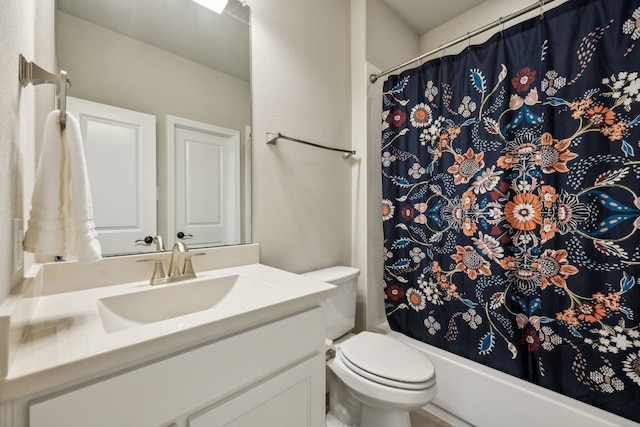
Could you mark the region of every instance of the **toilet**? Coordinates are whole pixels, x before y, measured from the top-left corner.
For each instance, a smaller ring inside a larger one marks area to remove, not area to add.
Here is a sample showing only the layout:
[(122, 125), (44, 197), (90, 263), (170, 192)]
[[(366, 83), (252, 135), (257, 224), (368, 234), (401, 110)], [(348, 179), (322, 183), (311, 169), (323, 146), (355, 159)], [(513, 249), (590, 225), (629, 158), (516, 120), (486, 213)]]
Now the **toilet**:
[(410, 427), (409, 412), (424, 406), (436, 396), (436, 376), (432, 364), (422, 353), (408, 345), (385, 335), (364, 331), (354, 335), (351, 331), (355, 325), (358, 268), (335, 266), (310, 272), (302, 275), (338, 286), (337, 294), (321, 303), (328, 347), (327, 384), (330, 399), (326, 427)]

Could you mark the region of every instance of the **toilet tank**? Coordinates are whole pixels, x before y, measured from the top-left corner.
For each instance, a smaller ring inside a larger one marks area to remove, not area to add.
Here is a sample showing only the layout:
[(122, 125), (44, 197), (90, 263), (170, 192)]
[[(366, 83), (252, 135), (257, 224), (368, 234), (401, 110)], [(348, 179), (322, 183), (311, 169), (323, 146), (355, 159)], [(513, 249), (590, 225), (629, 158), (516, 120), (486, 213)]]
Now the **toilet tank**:
[(324, 324), (325, 324), (325, 337), (333, 340), (345, 334), (353, 329), (355, 325), (355, 316), (357, 292), (357, 279), (361, 270), (356, 268), (344, 266), (335, 266), (327, 268), (313, 271), (301, 274), (301, 275), (332, 284), (337, 286), (337, 293), (320, 304), (322, 308)]

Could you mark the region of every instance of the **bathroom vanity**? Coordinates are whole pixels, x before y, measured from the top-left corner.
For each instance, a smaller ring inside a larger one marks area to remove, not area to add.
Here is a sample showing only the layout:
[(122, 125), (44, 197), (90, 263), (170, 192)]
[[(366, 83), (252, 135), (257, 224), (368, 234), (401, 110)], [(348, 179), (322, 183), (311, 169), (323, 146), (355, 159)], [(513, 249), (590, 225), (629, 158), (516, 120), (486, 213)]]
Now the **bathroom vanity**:
[[(257, 246), (233, 249), (250, 253), (242, 261), (223, 253), (224, 248), (212, 248), (196, 261), (197, 279), (164, 285), (150, 286), (146, 280), (82, 288), (80, 279), (43, 268), (43, 289), (24, 339), (10, 366), (8, 377), (0, 382), (0, 427), (103, 426), (275, 426), (280, 427), (323, 426), (325, 377), (324, 334), (322, 315), (318, 303), (335, 292), (333, 286), (257, 263)], [(135, 257), (121, 257), (100, 262), (144, 264), (136, 262)], [(94, 275), (99, 283), (101, 275), (98, 269)]]

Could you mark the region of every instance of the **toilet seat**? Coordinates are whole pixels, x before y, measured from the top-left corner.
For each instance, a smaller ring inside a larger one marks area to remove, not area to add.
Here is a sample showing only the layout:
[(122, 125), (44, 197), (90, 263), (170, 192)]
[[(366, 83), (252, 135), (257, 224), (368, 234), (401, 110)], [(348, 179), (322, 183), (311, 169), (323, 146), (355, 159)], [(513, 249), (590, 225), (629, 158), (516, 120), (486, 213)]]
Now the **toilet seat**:
[(432, 387), (435, 383), (435, 371), (430, 361), (416, 350), (408, 345), (381, 334), (364, 331), (347, 340), (340, 345), (338, 353), (344, 364), (355, 373), (367, 379), (376, 383), (400, 389), (411, 390), (422, 390)]

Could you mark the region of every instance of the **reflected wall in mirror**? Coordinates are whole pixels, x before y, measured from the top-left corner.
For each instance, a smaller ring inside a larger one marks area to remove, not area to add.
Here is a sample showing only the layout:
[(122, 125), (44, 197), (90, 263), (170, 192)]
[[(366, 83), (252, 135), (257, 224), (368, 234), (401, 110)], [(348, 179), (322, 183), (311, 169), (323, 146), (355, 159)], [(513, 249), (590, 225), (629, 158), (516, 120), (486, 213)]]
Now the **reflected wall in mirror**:
[[(247, 243), (251, 241), (250, 196), (250, 128), (251, 120), (249, 8), (237, 0), (230, 0), (223, 14), (217, 14), (190, 0), (57, 0), (56, 23), (56, 56), (58, 67), (67, 71), (72, 80), (69, 96), (104, 105), (155, 116), (156, 172), (156, 234), (162, 237), (167, 249), (176, 241), (182, 241), (191, 247)], [(235, 133), (238, 155), (234, 157), (239, 172), (237, 182), (230, 183), (214, 178), (221, 175), (203, 173), (210, 166), (212, 171), (218, 170), (221, 159), (230, 158), (214, 143), (207, 145), (199, 139), (176, 144), (174, 132), (180, 130), (184, 123), (197, 124), (200, 128), (212, 130), (213, 139), (221, 138), (217, 130), (223, 129), (223, 134)], [(230, 187), (236, 192), (234, 204), (239, 202), (239, 216), (232, 221), (239, 231), (225, 234), (235, 237), (223, 241), (201, 240), (194, 230), (221, 221), (221, 211), (206, 213), (204, 206), (212, 205), (209, 189), (219, 193), (228, 192)], [(137, 217), (123, 226), (127, 229), (125, 244), (113, 246), (109, 243), (103, 255), (156, 251), (157, 243), (144, 238), (155, 237), (141, 226), (143, 222), (137, 208), (125, 207)], [(112, 228), (118, 221), (111, 215), (95, 212), (98, 233), (116, 239)], [(100, 157), (103, 162), (111, 159), (112, 174), (118, 174), (123, 165), (136, 163), (122, 159), (123, 154)], [(124, 202), (112, 194), (106, 203), (113, 212)], [(198, 205), (176, 206), (178, 201), (200, 200)], [(176, 224), (176, 217), (184, 219), (189, 231)], [(100, 138), (108, 145), (99, 149), (106, 150), (112, 137)], [(176, 159), (186, 159), (187, 163), (176, 165)], [(189, 164), (197, 161), (197, 174)], [(141, 153), (143, 150), (128, 148), (130, 152)], [(92, 167), (88, 159), (89, 176), (91, 180)], [(190, 199), (186, 193), (201, 195)], [(179, 148), (187, 152), (176, 153)], [(186, 170), (186, 175), (177, 175)]]

